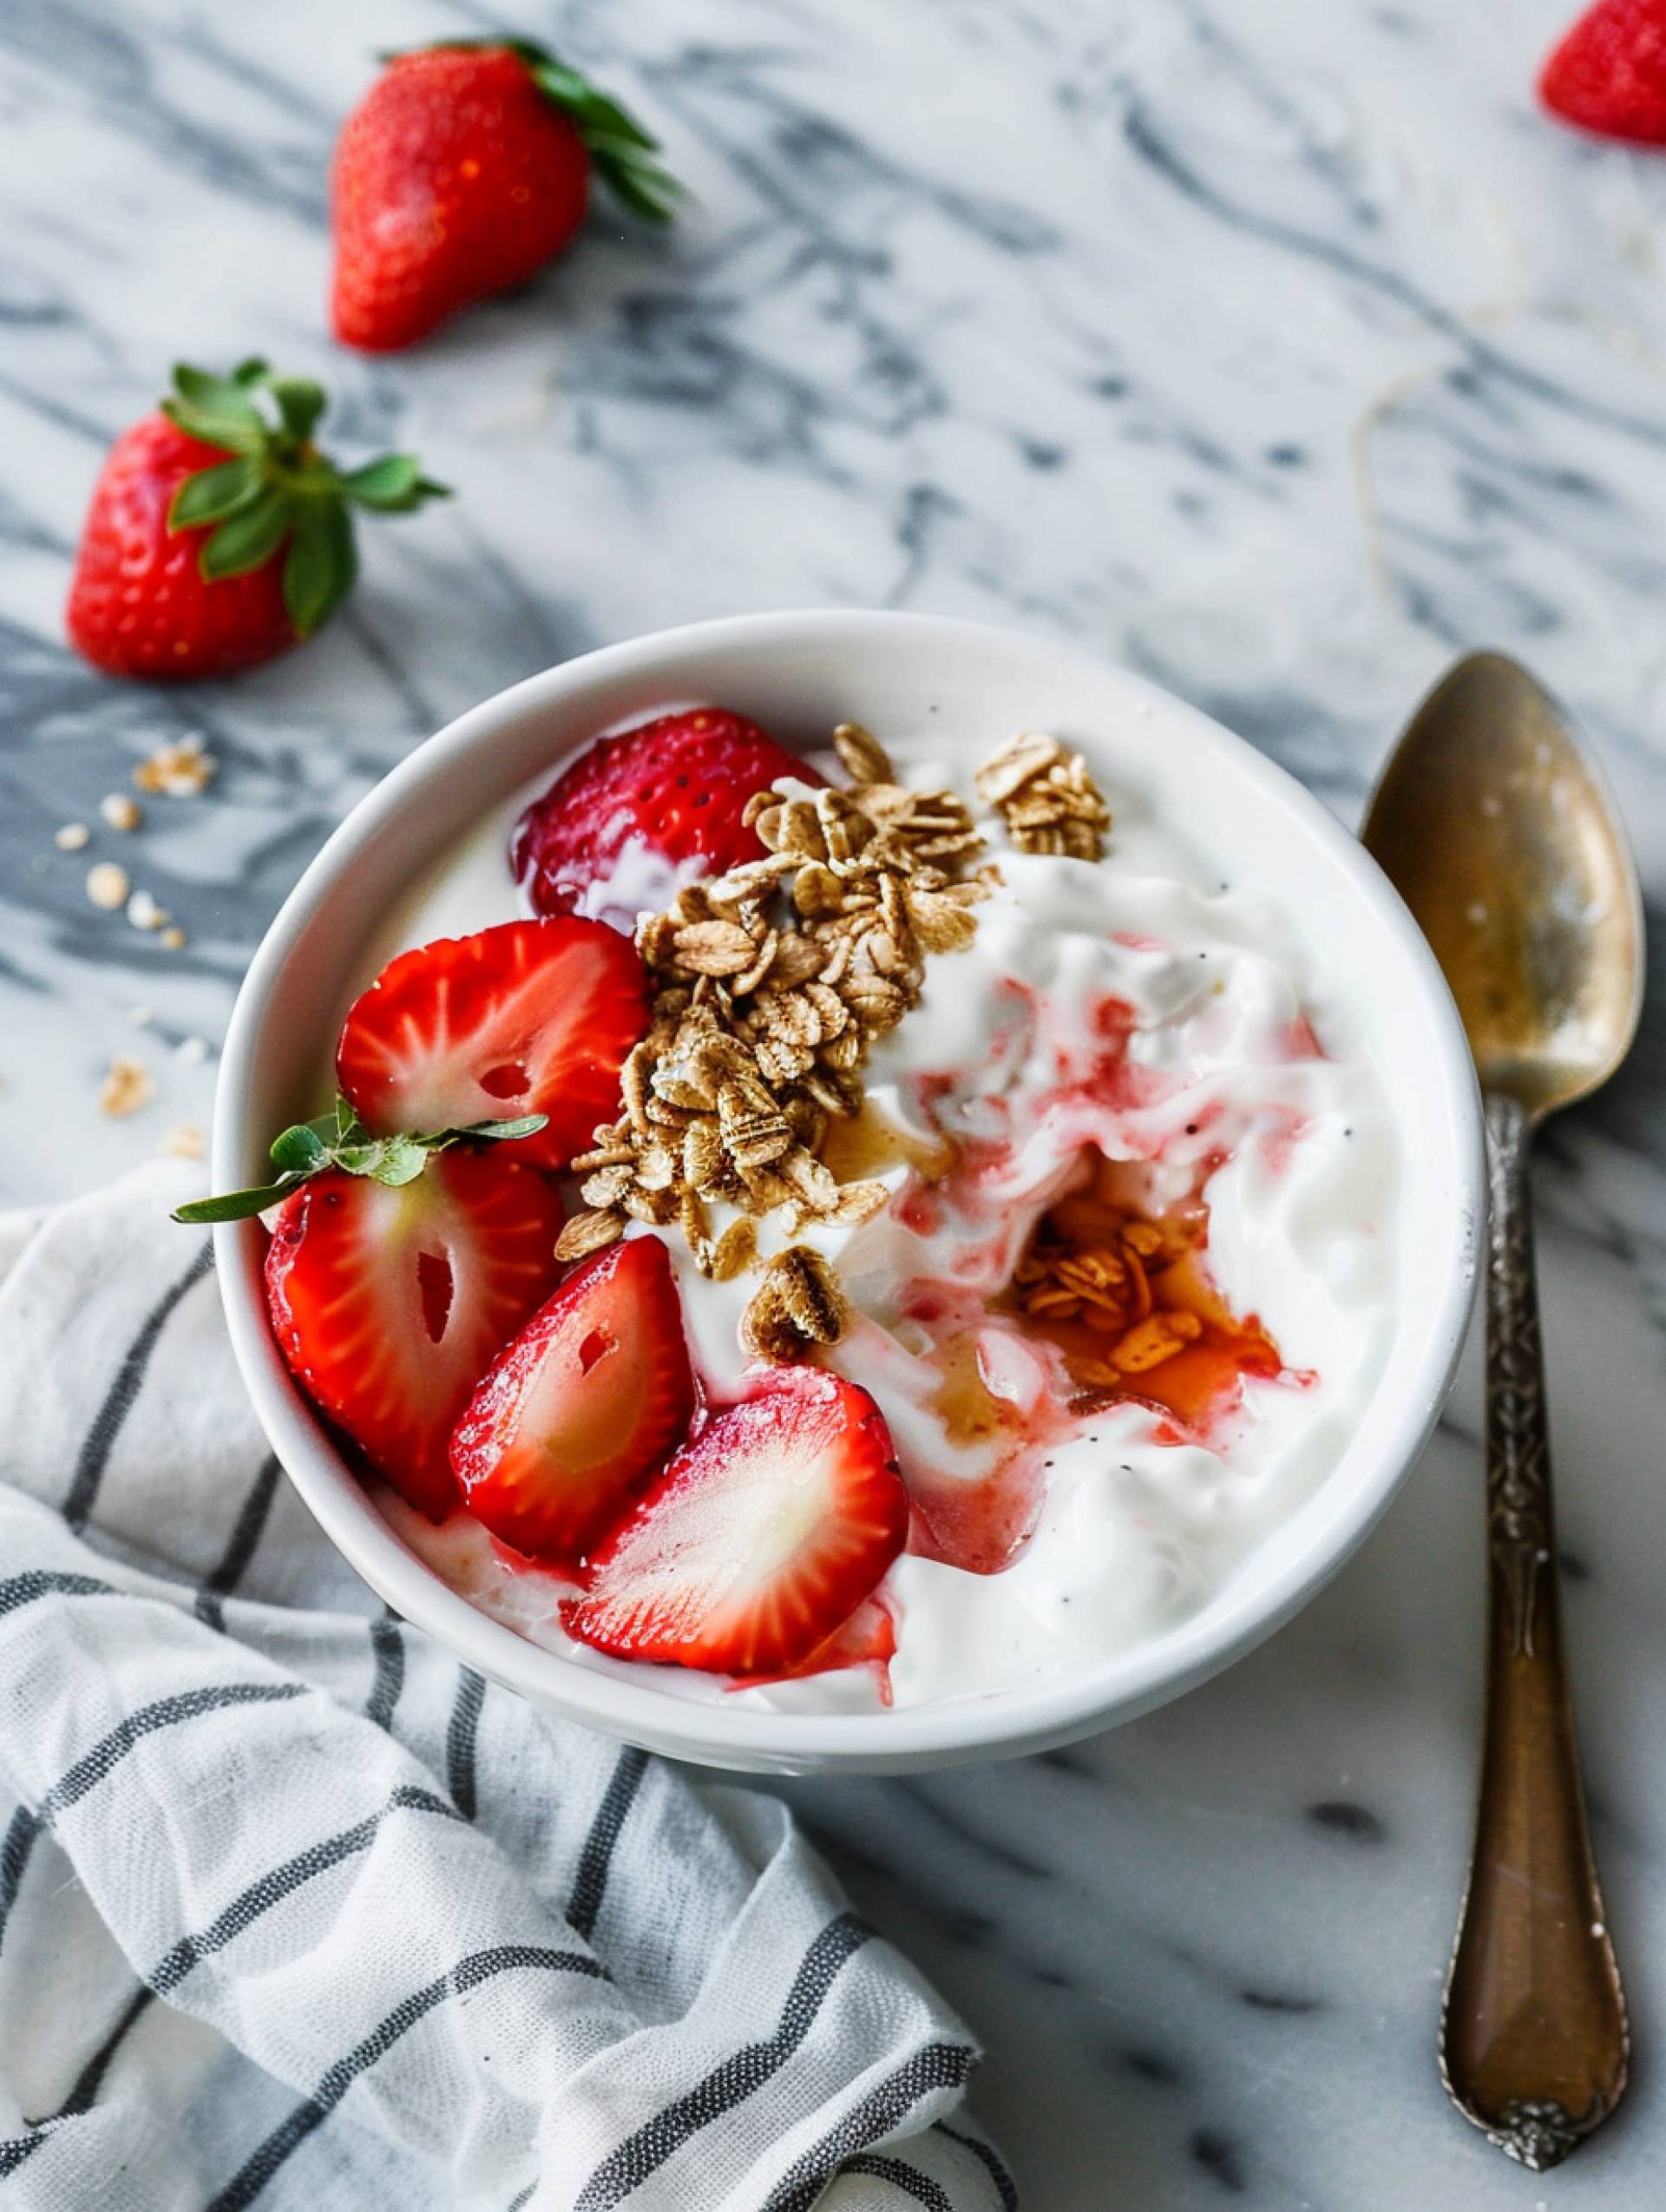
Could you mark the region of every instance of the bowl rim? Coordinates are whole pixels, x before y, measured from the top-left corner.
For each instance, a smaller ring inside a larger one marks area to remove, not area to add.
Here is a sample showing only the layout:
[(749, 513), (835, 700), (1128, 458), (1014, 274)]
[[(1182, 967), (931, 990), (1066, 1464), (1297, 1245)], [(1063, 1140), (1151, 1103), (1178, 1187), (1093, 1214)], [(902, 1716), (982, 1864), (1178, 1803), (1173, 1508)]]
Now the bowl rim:
[(664, 661), (672, 697), (679, 654), (718, 647), (736, 653), (793, 639), (823, 648), (905, 632), (946, 652), (971, 644), (1041, 653), (1115, 679), (1207, 745), (1233, 752), (1240, 772), (1326, 847), (1406, 955), (1407, 979), (1424, 1001), (1432, 1071), (1440, 1083), (1457, 1201), (1453, 1251), (1440, 1255), (1418, 1388), (1388, 1410), (1367, 1476), (1313, 1544), (1253, 1585), (1242, 1575), (1190, 1618), (1085, 1670), (995, 1692), (873, 1712), (806, 1713), (670, 1696), (653, 1684), (577, 1664), (481, 1611), (410, 1551), (380, 1513), (290, 1376), (269, 1331), (260, 1286), (258, 1222), (224, 1224), (213, 1230), (216, 1270), (235, 1356), (262, 1428), (307, 1507), (351, 1565), (395, 1611), (480, 1671), (563, 1715), (627, 1741), (718, 1767), (871, 1772), (1005, 1756), (1043, 1748), (1130, 1719), (1203, 1682), (1282, 1625), (1342, 1565), (1381, 1519), (1434, 1427), (1461, 1352), (1471, 1306), (1484, 1211), (1481, 1114), (1473, 1065), (1455, 1007), (1433, 955), (1382, 870), (1321, 800), (1269, 757), (1161, 686), (1092, 651), (1001, 624), (896, 610), (783, 610), (690, 623), (600, 647), (520, 680), (466, 711), (412, 751), (353, 806), (303, 873), (259, 945), (237, 996), (222, 1055), (211, 1147), (214, 1188), (239, 1182), (249, 1154), (251, 1077), (266, 1008), (288, 960), (331, 888), (426, 782), (515, 718)]

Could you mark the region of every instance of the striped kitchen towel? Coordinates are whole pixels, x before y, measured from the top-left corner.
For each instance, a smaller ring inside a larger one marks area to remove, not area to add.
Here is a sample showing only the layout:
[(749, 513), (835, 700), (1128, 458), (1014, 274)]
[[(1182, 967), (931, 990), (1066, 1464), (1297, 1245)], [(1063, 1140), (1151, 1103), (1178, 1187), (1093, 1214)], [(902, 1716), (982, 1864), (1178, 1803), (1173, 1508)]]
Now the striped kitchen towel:
[(0, 2204), (105, 2212), (561, 2208), (625, 2212), (1010, 2212), (1017, 2198), (1002, 2163), (961, 2108), (976, 2052), (964, 2027), (899, 1954), (851, 1913), (779, 1804), (766, 1795), (694, 1783), (654, 1760), (534, 1712), (382, 1610), (318, 1533), (266, 1451), (233, 1369), (205, 1240), (165, 1220), (194, 1178), (172, 1162), (52, 1211), (0, 1218)]

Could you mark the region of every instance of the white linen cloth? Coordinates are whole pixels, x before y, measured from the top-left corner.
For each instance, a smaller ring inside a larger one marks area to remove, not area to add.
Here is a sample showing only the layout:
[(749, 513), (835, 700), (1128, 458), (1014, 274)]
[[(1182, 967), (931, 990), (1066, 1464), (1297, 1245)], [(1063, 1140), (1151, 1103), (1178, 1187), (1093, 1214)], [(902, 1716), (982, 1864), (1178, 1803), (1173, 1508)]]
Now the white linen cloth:
[(200, 1178), (167, 1163), (59, 1210), (0, 1218), (0, 2205), (102, 2212), (567, 2208), (574, 2212), (1011, 2212), (1017, 2197), (1001, 2162), (959, 2107), (977, 2054), (967, 2031), (902, 1957), (853, 1916), (779, 1804), (765, 1795), (692, 1782), (656, 1760), (536, 1713), (387, 1613), (336, 1556), (270, 1458), (233, 1368), (204, 1235), (164, 1218)]

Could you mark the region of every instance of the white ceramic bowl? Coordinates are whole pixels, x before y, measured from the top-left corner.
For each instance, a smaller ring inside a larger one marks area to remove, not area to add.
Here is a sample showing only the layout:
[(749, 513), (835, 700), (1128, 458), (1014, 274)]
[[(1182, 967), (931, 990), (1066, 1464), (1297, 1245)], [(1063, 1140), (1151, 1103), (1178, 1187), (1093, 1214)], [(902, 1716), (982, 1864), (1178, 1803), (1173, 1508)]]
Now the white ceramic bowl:
[(216, 1189), (259, 1181), (274, 1131), (315, 1108), (318, 1073), (362, 976), (363, 948), (403, 887), (471, 821), (601, 728), (691, 699), (713, 699), (756, 718), (790, 744), (819, 742), (841, 718), (900, 732), (932, 728), (979, 757), (1021, 726), (1091, 737), (1118, 786), (1143, 797), (1204, 850), (1231, 857), (1235, 881), (1265, 884), (1309, 932), (1322, 971), (1353, 987), (1365, 1036), (1384, 1072), (1404, 1161), (1400, 1199), (1401, 1312), (1386, 1369), (1344, 1458), (1319, 1490), (1198, 1612), (1157, 1638), (1059, 1680), (892, 1713), (798, 1715), (671, 1695), (656, 1669), (574, 1664), (476, 1611), (413, 1555), (384, 1520), (284, 1367), (267, 1330), (261, 1277), (263, 1233), (252, 1221), (216, 1231), (219, 1276), (236, 1353), (260, 1421), (298, 1491), (344, 1556), (391, 1605), (482, 1672), (556, 1712), (653, 1749), (713, 1765), (772, 1771), (903, 1770), (1037, 1749), (1132, 1717), (1203, 1680), (1269, 1635), (1333, 1573), (1378, 1519), (1427, 1437), (1448, 1386), (1469, 1309), (1481, 1205), (1479, 1126), (1472, 1064), (1453, 1004), (1430, 952), (1381, 872), (1313, 796), (1229, 732), (1134, 675), (1051, 642), (980, 625), (895, 614), (831, 611), (738, 617), (664, 633), (591, 653), (504, 691), (429, 740), (360, 803), (309, 868), (256, 954), (235, 1008), (221, 1071), (213, 1148)]

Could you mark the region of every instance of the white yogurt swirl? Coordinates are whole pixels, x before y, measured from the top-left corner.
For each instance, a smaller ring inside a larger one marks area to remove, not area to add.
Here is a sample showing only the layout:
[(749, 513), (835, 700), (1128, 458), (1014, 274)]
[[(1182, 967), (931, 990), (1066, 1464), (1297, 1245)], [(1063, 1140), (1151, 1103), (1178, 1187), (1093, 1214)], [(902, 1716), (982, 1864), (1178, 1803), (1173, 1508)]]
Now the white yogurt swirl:
[[(898, 1197), (862, 1228), (818, 1227), (807, 1237), (835, 1261), (859, 1319), (831, 1361), (876, 1395), (912, 1483), (978, 1485), (1009, 1447), (987, 1437), (954, 1440), (930, 1401), (944, 1379), (929, 1340), (956, 1326), (979, 1333), (983, 1386), (1021, 1410), (1033, 1434), (1034, 1525), (1008, 1566), (982, 1574), (910, 1552), (896, 1562), (882, 1589), (896, 1625), (889, 1694), (897, 1707), (986, 1692), (1071, 1671), (1159, 1633), (1201, 1606), (1326, 1477), (1370, 1395), (1387, 1354), (1395, 1304), (1395, 1137), (1377, 1071), (1353, 1049), (1346, 1010), (1315, 1003), (1299, 939), (1269, 897), (1211, 883), (1177, 839), (1139, 821), (1117, 826), (1100, 863), (1013, 854), (991, 829), (1001, 876), (967, 951), (930, 958), (922, 1001), (876, 1049), (865, 1070), (871, 1105), (928, 1147), (941, 1134), (975, 1148), (981, 1169), (932, 1191), (901, 1161), (884, 1170)], [(1156, 1201), (1202, 1186), (1211, 1276), (1236, 1315), (1256, 1316), (1283, 1355), (1283, 1377), (1247, 1376), (1238, 1412), (1198, 1443), (1145, 1405), (1125, 1401), (1072, 1419), (1045, 1357), (983, 1303), (1004, 1284), (1033, 1222), (1077, 1172), (1089, 1144), (1110, 1159), (1149, 1161)], [(386, 1493), (383, 1502), (409, 1542), (469, 1598), (579, 1664), (613, 1665), (562, 1636), (556, 1577), (511, 1570), (465, 1514), (436, 1531)], [(482, 825), (413, 896), (376, 955), (510, 918), (516, 908), (503, 856), (517, 803)], [(747, 1375), (737, 1329), (753, 1282), (706, 1282), (673, 1228), (662, 1231), (677, 1266), (695, 1362), (713, 1396), (735, 1395)], [(862, 1666), (744, 1690), (666, 1668), (655, 1678), (674, 1695), (729, 1696), (798, 1710), (870, 1710), (882, 1696), (879, 1670)], [(969, 779), (922, 744), (889, 744), (900, 774), (915, 786), (967, 788)], [(948, 1286), (947, 1321), (928, 1332), (908, 1309), (924, 1284)], [(763, 1224), (765, 1251), (787, 1240), (773, 1218)], [(622, 882), (600, 904), (629, 904)]]

